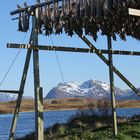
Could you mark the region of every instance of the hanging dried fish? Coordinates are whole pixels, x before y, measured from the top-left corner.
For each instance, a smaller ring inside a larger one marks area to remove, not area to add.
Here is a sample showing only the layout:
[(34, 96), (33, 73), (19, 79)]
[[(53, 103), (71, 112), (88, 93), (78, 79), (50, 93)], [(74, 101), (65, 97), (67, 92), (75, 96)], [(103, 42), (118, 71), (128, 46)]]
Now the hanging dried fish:
[(65, 11), (64, 18), (64, 23), (63, 27), (64, 25), (64, 30), (66, 34), (69, 34), (69, 24), (68, 13), (69, 15), (68, 10), (68, 0), (64, 0), (64, 7)]
[(22, 26), (22, 22), (21, 18), (22, 20), (21, 16), (21, 12), (19, 12), (19, 16), (18, 25), (18, 31), (22, 31), (23, 30)]
[[(19, 12), (19, 16), (18, 27), (18, 31), (25, 32), (27, 32), (29, 29), (29, 22), (30, 16), (27, 12), (26, 10), (22, 12)], [(20, 9), (22, 8), (18, 5), (17, 4), (18, 9)]]
[(85, 14), (85, 13), (84, 0), (80, 0), (80, 18), (83, 18)]
[(96, 10), (96, 17), (98, 18), (102, 18), (103, 16), (103, 12), (104, 0), (97, 0), (96, 5), (97, 3)]
[[(52, 28), (53, 24), (52, 26), (51, 12), (50, 5), (46, 5), (45, 8), (45, 14), (46, 12), (44, 19), (44, 25), (45, 35), (47, 36), (51, 34), (52, 34), (53, 30), (53, 26)], [(46, 0), (47, 2), (49, 1), (47, 0)]]
[[(22, 17), (20, 16), (22, 16), (21, 12), (19, 12), (19, 16), (18, 25), (18, 31), (23, 31), (22, 24)], [(17, 7), (19, 10), (21, 8), (18, 4)]]
[(35, 27), (39, 34), (40, 32), (41, 34), (41, 8), (37, 8), (35, 11), (36, 21), (36, 27)]
[(60, 16), (59, 9), (58, 2), (57, 0), (54, 8), (56, 9), (55, 14), (56, 14), (55, 17), (55, 24), (54, 22), (55, 26), (54, 24), (55, 28), (55, 34), (59, 34), (62, 33), (62, 24), (60, 20)]
[(105, 0), (104, 5), (104, 15), (106, 16), (110, 16), (113, 6), (113, 0)]
[(68, 14), (69, 15), (71, 7), (70, 4), (70, 0), (67, 0), (67, 4), (68, 12), (67, 10)]
[(46, 4), (44, 7), (45, 11), (44, 12), (44, 17), (43, 24), (44, 22), (43, 27), (44, 27), (43, 29), (45, 32), (46, 37), (49, 33), (48, 32), (48, 20), (49, 22), (48, 17), (48, 8)]
[(65, 16), (69, 15), (68, 14), (68, 2), (67, 1), (69, 0), (64, 0), (65, 6)]
[(26, 33), (29, 29), (29, 26), (30, 22), (29, 24), (30, 16), (29, 14), (26, 14), (26, 18), (25, 16), (26, 20)]
[(78, 1), (74, 0), (71, 0), (71, 11), (74, 18), (76, 15), (76, 2)]
[(49, 30), (49, 34), (52, 34), (53, 32), (53, 11), (51, 7), (50, 6), (49, 4), (48, 6), (48, 24)]
[(91, 10), (90, 6), (91, 4), (91, 0), (85, 0), (85, 5), (84, 3), (85, 7), (85, 16), (89, 18), (90, 18), (91, 14)]
[(54, 20), (56, 16), (56, 0), (53, 0), (53, 7), (52, 8), (54, 16), (53, 14), (53, 16)]
[(75, 8), (76, 4), (74, 0), (69, 0), (69, 10), (70, 8), (69, 16), (70, 28), (69, 26), (70, 30), (70, 36), (71, 36), (75, 33), (73, 32), (75, 28), (76, 16), (75, 17), (76, 10), (76, 6)]
[[(62, 0), (62, 9), (63, 10), (59, 11), (60, 23), (63, 29), (65, 22), (65, 2), (66, 1)], [(59, 8), (59, 7), (58, 6), (58, 8)]]
[(69, 0), (69, 7), (70, 11), (69, 11), (71, 15), (72, 13), (72, 0)]
[(89, 31), (90, 33), (89, 28), (90, 30), (89, 25), (90, 24), (89, 17), (90, 13), (89, 9), (89, 5), (88, 0), (84, 0), (84, 10), (85, 8), (84, 12), (85, 12), (83, 20), (83, 24), (85, 31), (86, 36), (88, 34), (90, 34)]
[(29, 17), (26, 13), (25, 10), (23, 13), (22, 11), (21, 18), (22, 28), (22, 32), (27, 32), (29, 28)]
[(62, 0), (62, 11), (61, 16), (62, 18), (65, 14), (65, 9), (64, 0)]
[(76, 7), (76, 18), (79, 19), (80, 17), (80, 0), (77, 0)]
[(97, 9), (96, 11), (97, 5), (97, 0), (91, 0), (91, 20), (94, 19), (95, 20)]
[[(61, 1), (57, 0), (53, 0), (53, 3), (48, 5), (47, 4), (42, 8), (38, 8), (37, 12), (35, 13), (37, 17), (36, 27), (40, 32), (40, 34), (42, 30), (45, 34), (45, 35), (49, 35), (53, 33), (57, 34), (61, 34), (63, 29), (64, 29), (65, 33), (71, 36), (73, 35), (74, 31), (83, 34), (83, 32), (88, 35), (92, 36), (95, 41), (97, 40), (97, 33), (100, 31), (102, 35), (110, 35), (115, 41), (116, 39), (116, 35), (119, 35), (121, 39), (125, 40), (128, 35), (133, 37), (137, 39), (140, 39), (139, 33), (140, 31), (140, 22), (139, 18), (127, 15), (126, 14), (125, 12), (129, 7), (132, 8), (140, 9), (140, 4), (139, 0), (63, 0)], [(24, 32), (26, 32), (29, 28), (29, 19), (32, 14), (31, 13), (26, 3), (23, 5), (28, 9), (24, 11), (19, 13), (18, 30)], [(18, 6), (19, 10), (22, 7)], [(50, 0), (45, 1), (50, 2)], [(42, 27), (43, 24), (43, 29)]]

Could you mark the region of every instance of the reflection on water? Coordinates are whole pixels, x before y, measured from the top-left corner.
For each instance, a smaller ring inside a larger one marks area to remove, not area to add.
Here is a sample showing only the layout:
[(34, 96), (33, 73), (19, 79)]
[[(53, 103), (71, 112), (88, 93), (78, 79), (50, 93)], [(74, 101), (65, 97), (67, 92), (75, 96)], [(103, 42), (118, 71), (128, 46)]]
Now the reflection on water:
[[(16, 130), (15, 137), (21, 137), (34, 131), (35, 126), (34, 122), (35, 118), (34, 112), (29, 112), (31, 113), (20, 113), (18, 122)], [(53, 125), (53, 124), (58, 123), (63, 123), (67, 121), (69, 117), (77, 112), (78, 111), (46, 111), (48, 112), (44, 112), (44, 128), (46, 128)], [(6, 140), (8, 139), (8, 135), (10, 130), (11, 122), (12, 124), (12, 119), (13, 115), (9, 114), (7, 115), (0, 115), (0, 140)]]
[[(20, 113), (18, 122), (16, 130), (15, 137), (21, 137), (34, 131), (35, 126), (34, 122), (35, 118), (34, 116), (35, 116), (33, 112), (29, 113)], [(44, 112), (44, 128), (51, 126), (56, 123), (63, 123), (67, 121), (69, 117), (77, 113), (77, 111), (75, 110), (67, 110), (63, 111), (50, 111)], [(8, 139), (8, 135), (9, 133), (13, 115), (11, 114), (7, 114), (9, 115), (0, 115), (0, 140), (6, 140)], [(117, 110), (117, 115), (120, 116), (125, 116), (130, 117), (137, 114), (140, 114), (140, 108), (120, 108), (118, 109)]]

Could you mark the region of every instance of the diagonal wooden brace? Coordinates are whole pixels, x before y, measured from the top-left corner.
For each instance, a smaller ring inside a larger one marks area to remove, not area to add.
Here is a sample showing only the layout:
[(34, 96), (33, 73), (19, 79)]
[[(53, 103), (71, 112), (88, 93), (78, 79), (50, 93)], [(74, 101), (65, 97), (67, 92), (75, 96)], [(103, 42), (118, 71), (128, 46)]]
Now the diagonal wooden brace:
[(19, 113), (22, 100), (22, 97), (24, 89), (27, 76), (28, 69), (30, 61), (31, 55), (31, 51), (33, 50), (28, 50), (27, 52), (25, 64), (24, 68), (21, 82), (20, 87), (20, 91), (22, 91), (20, 95), (19, 93), (17, 100), (15, 109), (13, 119), (11, 128), (9, 138), (9, 140), (14, 140), (14, 135), (15, 131), (18, 118)]
[[(31, 57), (32, 50), (28, 50), (26, 56), (26, 58), (23, 71), (22, 77), (19, 90), (22, 91), (21, 94), (18, 95), (16, 105), (14, 112), (14, 114), (11, 127), (9, 136), (9, 140), (14, 140), (14, 135), (15, 131), (18, 118), (19, 112), (20, 112), (20, 108), (22, 100), (22, 98), (23, 94), (26, 81), (27, 77), (28, 69), (29, 69), (29, 65)], [(33, 32), (32, 34), (31, 32), (30, 43), (31, 41)]]
[[(109, 66), (110, 66), (109, 62), (103, 54), (89, 41), (85, 36), (80, 34), (77, 32), (76, 32), (78, 35), (90, 48), (95, 49), (95, 53), (101, 58), (103, 62)], [(140, 92), (127, 78), (123, 76), (123, 75), (116, 67), (112, 65), (112, 69), (125, 83), (139, 96), (140, 96)]]

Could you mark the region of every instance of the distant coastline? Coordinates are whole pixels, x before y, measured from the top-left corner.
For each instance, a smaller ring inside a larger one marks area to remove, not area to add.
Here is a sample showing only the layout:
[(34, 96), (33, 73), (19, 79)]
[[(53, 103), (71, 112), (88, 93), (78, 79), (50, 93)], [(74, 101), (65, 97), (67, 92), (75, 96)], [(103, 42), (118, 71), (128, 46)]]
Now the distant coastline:
[[(71, 99), (58, 99), (44, 100), (44, 111), (51, 111), (68, 110), (80, 110), (89, 109), (93, 109), (97, 108), (96, 103), (97, 105), (97, 100), (93, 99), (74, 98), (73, 98)], [(140, 108), (140, 104), (139, 100), (124, 100), (122, 101), (116, 101), (116, 107), (119, 108)], [(6, 102), (0, 103), (0, 114), (12, 114), (14, 111), (15, 106), (16, 102), (17, 101), (12, 101), (10, 102)], [(31, 100), (23, 100), (21, 105), (21, 109), (20, 112), (34, 112), (34, 101), (30, 99)]]

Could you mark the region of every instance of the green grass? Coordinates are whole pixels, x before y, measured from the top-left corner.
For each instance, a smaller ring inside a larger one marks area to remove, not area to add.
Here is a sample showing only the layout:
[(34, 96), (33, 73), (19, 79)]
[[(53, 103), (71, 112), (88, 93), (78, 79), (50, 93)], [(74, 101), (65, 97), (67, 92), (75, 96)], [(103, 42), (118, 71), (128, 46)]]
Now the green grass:
[(113, 137), (113, 129), (112, 131), (111, 127), (102, 127), (97, 129), (93, 129), (89, 127), (70, 127), (63, 125), (58, 125), (56, 131), (51, 132), (51, 135), (49, 131), (45, 136), (45, 139), (54, 140), (94, 140), (92, 139), (97, 140), (140, 140), (140, 122), (133, 122), (129, 124), (123, 124), (118, 126), (118, 135), (115, 137)]
[[(124, 121), (118, 124), (118, 135), (114, 137), (113, 134), (113, 132), (111, 124), (111, 118), (106, 116), (99, 116), (94, 114), (82, 113), (79, 116), (79, 114), (73, 117), (65, 124), (56, 124), (45, 131), (45, 140), (140, 140), (140, 116), (134, 117), (136, 118), (126, 119)], [(34, 140), (34, 134), (27, 136), (25, 138), (19, 139), (22, 140)], [(119, 118), (119, 120), (122, 120), (124, 118)]]

